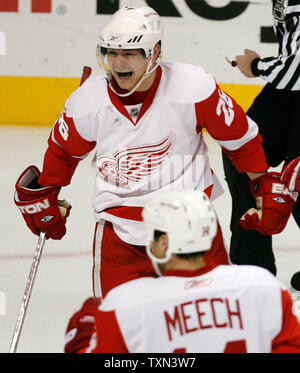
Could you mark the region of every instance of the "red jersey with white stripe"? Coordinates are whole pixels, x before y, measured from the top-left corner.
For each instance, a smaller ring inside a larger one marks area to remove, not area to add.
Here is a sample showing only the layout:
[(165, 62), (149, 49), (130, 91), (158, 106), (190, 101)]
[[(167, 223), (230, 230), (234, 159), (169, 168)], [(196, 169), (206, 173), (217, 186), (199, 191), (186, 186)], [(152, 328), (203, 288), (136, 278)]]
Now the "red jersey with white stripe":
[(266, 170), (267, 166), (257, 126), (243, 111), (237, 103), (218, 87), (213, 77), (205, 72), (201, 67), (180, 63), (168, 64), (163, 62), (157, 70), (155, 80), (143, 102), (126, 106), (126, 102), (113, 93), (102, 75), (90, 78), (70, 96), (65, 105), (65, 109), (54, 126), (49, 141), (49, 147), (45, 155), (43, 171), (39, 181), (41, 185), (68, 185), (79, 161), (84, 158), (92, 150), (96, 151), (91, 165), (95, 171), (96, 179), (93, 203), (96, 220), (103, 219), (113, 223), (115, 231), (123, 241), (137, 245), (145, 245), (145, 236), (141, 214), (142, 209), (147, 199), (160, 190), (179, 189), (198, 189), (206, 192), (213, 200), (223, 192), (221, 186), (209, 165), (206, 145), (203, 139), (202, 129), (206, 128), (210, 134), (228, 154), (240, 172), (258, 172)]
[(212, 269), (205, 268), (195, 271), (169, 271), (161, 278), (142, 278), (128, 282), (111, 290), (104, 299), (96, 314), (96, 331), (86, 352), (117, 353), (125, 352), (138, 353), (169, 353), (176, 352), (199, 353), (243, 352), (258, 353), (281, 352), (300, 352), (300, 326), (296, 317), (292, 312), (292, 301), (288, 292), (273, 275), (264, 269), (254, 266), (221, 265)]

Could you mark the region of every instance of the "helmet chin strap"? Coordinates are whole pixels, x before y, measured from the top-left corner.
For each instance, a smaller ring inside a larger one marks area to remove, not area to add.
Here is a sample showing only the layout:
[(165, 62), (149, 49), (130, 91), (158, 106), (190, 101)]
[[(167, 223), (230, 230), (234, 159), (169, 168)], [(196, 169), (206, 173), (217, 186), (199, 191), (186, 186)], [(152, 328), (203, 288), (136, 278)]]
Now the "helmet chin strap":
[(156, 273), (159, 277), (163, 276), (163, 275), (160, 270), (159, 267), (158, 263), (154, 262), (156, 261), (151, 260), (153, 267)]
[(159, 276), (163, 276), (163, 275), (159, 268), (159, 263), (166, 263), (170, 259), (170, 255), (169, 253), (163, 258), (158, 258), (154, 255), (153, 254), (151, 250), (151, 245), (147, 244), (146, 246), (146, 250), (147, 254), (151, 261), (154, 269), (157, 275)]
[(151, 62), (152, 62), (151, 58), (149, 59), (146, 71), (137, 83), (131, 90), (130, 92), (122, 94), (117, 92), (112, 85), (112, 75), (111, 71), (107, 68), (107, 65), (101, 57), (100, 58), (101, 55), (98, 51), (97, 56), (100, 67), (104, 69), (106, 73), (107, 78), (110, 89), (117, 95), (120, 97), (127, 97), (129, 96), (136, 91), (145, 79), (150, 76), (152, 72), (156, 70), (156, 69), (159, 65), (160, 61), (160, 55), (158, 58), (154, 66), (150, 70)]
[(120, 97), (126, 97), (130, 96), (133, 92), (135, 92), (145, 79), (157, 68), (159, 64), (156, 64), (150, 71), (151, 59), (148, 63), (148, 65), (146, 71), (139, 81), (138, 82), (130, 92), (122, 94), (119, 93), (113, 88), (111, 80), (111, 73), (109, 71), (110, 77), (110, 78), (108, 78), (110, 87), (113, 92)]

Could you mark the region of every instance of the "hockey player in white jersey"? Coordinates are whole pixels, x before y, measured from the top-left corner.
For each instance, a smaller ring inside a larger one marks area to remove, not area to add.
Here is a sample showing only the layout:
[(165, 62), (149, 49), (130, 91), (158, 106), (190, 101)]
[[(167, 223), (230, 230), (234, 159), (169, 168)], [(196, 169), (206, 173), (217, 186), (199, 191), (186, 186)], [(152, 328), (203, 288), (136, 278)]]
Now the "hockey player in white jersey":
[[(300, 352), (300, 325), (292, 310), (292, 301), (287, 289), (268, 271), (257, 266), (218, 265), (205, 258), (205, 253), (210, 250), (217, 233), (217, 219), (213, 207), (205, 193), (198, 191), (181, 191), (177, 192), (162, 192), (146, 203), (143, 213), (148, 236), (147, 253), (160, 277), (136, 279), (116, 287), (107, 294), (98, 310), (87, 300), (80, 312), (73, 316), (68, 327), (65, 352), (152, 353), (168, 353), (183, 352), (192, 353), (251, 352), (255, 353), (284, 352)], [(88, 347), (88, 340), (93, 331), (94, 324), (96, 329)], [(87, 315), (95, 318), (88, 322)]]
[[(95, 297), (101, 298), (112, 288), (131, 279), (143, 276), (155, 276), (151, 263), (145, 252), (146, 235), (141, 213), (147, 200), (161, 190), (179, 190), (187, 188), (205, 191), (212, 200), (222, 194), (222, 189), (209, 164), (206, 145), (203, 139), (203, 130), (207, 130), (229, 156), (240, 172), (247, 172), (250, 178), (257, 178), (266, 202), (262, 204), (262, 219), (252, 222), (251, 227), (274, 232), (284, 228), (294, 203), (292, 198), (281, 190), (272, 191), (272, 183), (278, 181), (273, 174), (266, 174), (267, 165), (256, 123), (247, 117), (240, 106), (217, 85), (214, 78), (200, 67), (182, 63), (166, 63), (161, 61), (162, 41), (163, 37), (162, 22), (156, 11), (148, 7), (135, 8), (125, 7), (114, 14), (101, 30), (98, 51), (99, 61), (107, 73), (91, 77), (67, 99), (64, 110), (52, 129), (44, 159), (42, 172), (35, 166), (28, 167), (21, 175), (16, 184), (15, 201), (32, 233), (38, 234), (43, 229), (49, 238), (61, 239), (66, 232), (66, 222), (71, 206), (65, 203), (66, 212), (63, 218), (57, 205), (60, 189), (70, 183), (78, 163), (94, 150), (92, 165), (96, 178), (93, 201), (96, 223), (94, 239), (93, 285)], [(229, 263), (221, 232), (218, 227), (216, 246), (207, 254), (219, 263)], [(276, 202), (279, 195), (286, 203)]]

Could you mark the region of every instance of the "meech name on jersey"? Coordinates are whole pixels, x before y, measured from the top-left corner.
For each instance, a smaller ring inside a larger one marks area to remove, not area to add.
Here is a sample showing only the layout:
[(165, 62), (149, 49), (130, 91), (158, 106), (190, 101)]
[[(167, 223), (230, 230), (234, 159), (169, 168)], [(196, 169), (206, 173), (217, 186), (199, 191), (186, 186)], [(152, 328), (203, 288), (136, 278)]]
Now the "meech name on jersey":
[(238, 299), (229, 301), (229, 298), (223, 298), (218, 297), (214, 298), (201, 298), (176, 305), (172, 311), (164, 311), (164, 317), (169, 339), (171, 342), (175, 333), (179, 333), (182, 335), (204, 329), (213, 328), (235, 328), (243, 329), (243, 324), (239, 300)]

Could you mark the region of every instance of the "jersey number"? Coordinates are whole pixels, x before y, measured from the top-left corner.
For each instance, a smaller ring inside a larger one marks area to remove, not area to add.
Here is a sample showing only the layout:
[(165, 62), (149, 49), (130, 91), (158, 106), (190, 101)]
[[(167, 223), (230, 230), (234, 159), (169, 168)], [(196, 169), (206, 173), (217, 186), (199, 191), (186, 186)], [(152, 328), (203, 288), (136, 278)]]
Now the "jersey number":
[[(226, 353), (247, 353), (246, 342), (245, 340), (236, 340), (238, 341), (233, 341), (227, 342), (227, 343), (223, 352)], [(186, 348), (178, 348), (173, 350), (173, 353), (187, 353), (187, 352)]]
[(59, 131), (62, 137), (65, 141), (67, 141), (69, 134), (69, 128), (67, 124), (64, 119), (63, 114), (62, 114), (58, 120), (59, 127)]
[(216, 110), (217, 115), (220, 116), (222, 111), (224, 114), (225, 123), (228, 127), (229, 126), (231, 125), (234, 119), (234, 115), (233, 104), (232, 99), (224, 92), (220, 89), (218, 91), (220, 97), (218, 103)]

